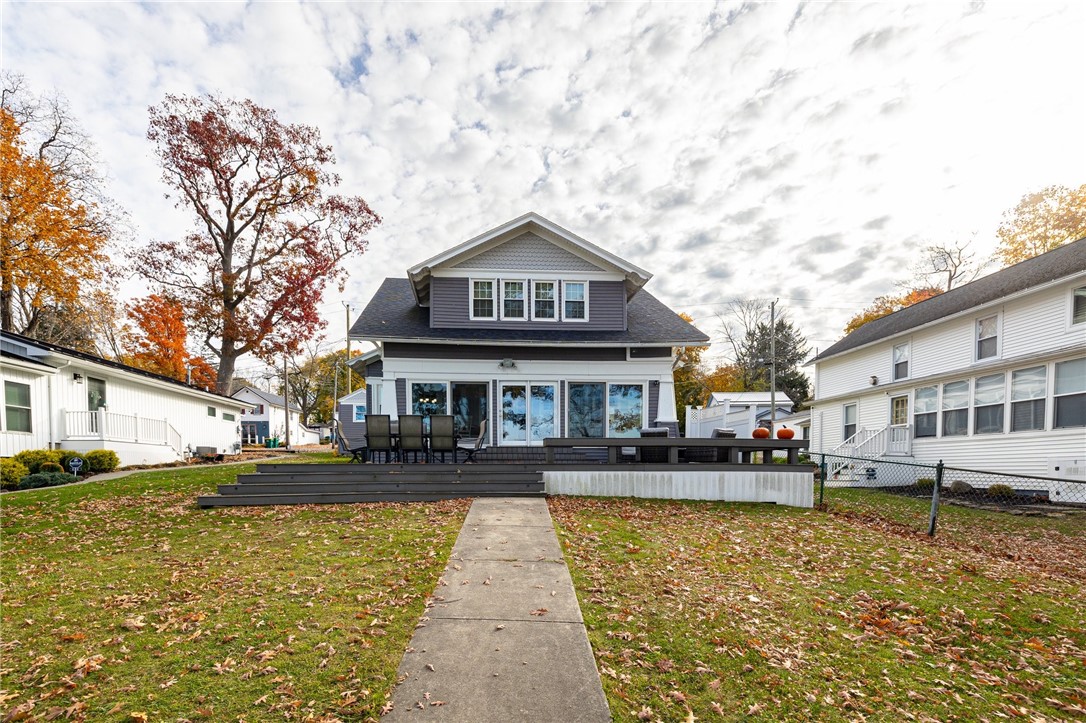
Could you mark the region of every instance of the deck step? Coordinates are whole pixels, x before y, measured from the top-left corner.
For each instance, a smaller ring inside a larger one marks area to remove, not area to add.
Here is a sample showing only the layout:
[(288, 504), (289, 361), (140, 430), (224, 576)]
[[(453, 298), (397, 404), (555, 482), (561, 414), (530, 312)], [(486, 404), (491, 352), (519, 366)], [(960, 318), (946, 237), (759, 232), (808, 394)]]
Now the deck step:
[(433, 493), (472, 496), (525, 492), (542, 493), (545, 487), (540, 479), (533, 480), (493, 482), (475, 481), (440, 481), (434, 480), (422, 482), (334, 482), (311, 481), (284, 483), (263, 482), (251, 482), (244, 484), (226, 484), (218, 486), (219, 495), (241, 495), (310, 493), (363, 494), (390, 492), (398, 492), (414, 494), (428, 494)]
[(384, 492), (364, 493), (310, 493), (276, 494), (207, 495), (198, 497), (198, 505), (204, 508), (234, 506), (287, 505), (310, 504), (337, 504), (379, 502), (425, 502), (468, 497), (498, 496), (505, 497), (543, 497), (542, 491), (529, 493), (514, 493), (504, 492), (489, 494), (437, 493)]
[(273, 483), (277, 484), (298, 483), (353, 483), (366, 484), (448, 482), (509, 482), (542, 481), (542, 472), (509, 470), (494, 472), (476, 473), (472, 471), (459, 473), (452, 471), (437, 474), (425, 473), (415, 470), (403, 472), (372, 472), (368, 474), (342, 474), (337, 471), (322, 470), (306, 473), (297, 472), (277, 473), (239, 474), (236, 481), (240, 485)]

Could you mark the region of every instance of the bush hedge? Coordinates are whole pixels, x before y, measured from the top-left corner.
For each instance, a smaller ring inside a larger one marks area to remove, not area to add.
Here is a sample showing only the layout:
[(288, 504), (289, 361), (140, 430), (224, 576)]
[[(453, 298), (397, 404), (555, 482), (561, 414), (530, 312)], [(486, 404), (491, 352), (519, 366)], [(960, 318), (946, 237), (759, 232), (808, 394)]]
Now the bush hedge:
[(64, 470), (58, 462), (45, 462), (40, 465), (39, 472), (42, 473), (51, 473), (64, 472)]
[(987, 494), (992, 497), (1003, 498), (1012, 498), (1016, 496), (1015, 490), (1011, 486), (1004, 484), (992, 484), (987, 489)]
[(114, 471), (119, 466), (120, 462), (118, 455), (112, 450), (101, 449), (87, 452), (84, 456), (86, 463), (86, 471), (92, 474), (96, 474)]
[(13, 490), (17, 489), (21, 479), (30, 473), (26, 465), (14, 458), (2, 458), (0, 461), (0, 489), (7, 490)]
[(929, 491), (934, 489), (935, 482), (934, 478), (920, 478), (916, 480), (916, 486), (922, 490)]
[(55, 486), (66, 484), (76, 481), (78, 478), (73, 475), (61, 472), (48, 473), (44, 472), (28, 475), (22, 478), (18, 485), (18, 489), (31, 489)]
[(42, 464), (49, 462), (55, 463), (60, 462), (60, 458), (63, 452), (59, 450), (25, 450), (14, 455), (14, 459), (24, 465), (28, 470), (30, 474), (38, 473)]

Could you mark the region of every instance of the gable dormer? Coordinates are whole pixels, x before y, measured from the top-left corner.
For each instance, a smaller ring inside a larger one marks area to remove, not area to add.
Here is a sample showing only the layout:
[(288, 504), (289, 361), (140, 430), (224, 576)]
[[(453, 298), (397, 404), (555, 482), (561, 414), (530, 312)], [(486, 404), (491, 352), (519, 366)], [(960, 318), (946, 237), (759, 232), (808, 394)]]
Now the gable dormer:
[(652, 276), (648, 272), (592, 244), (532, 212), (485, 233), (408, 270), (418, 305), (430, 308), (430, 328), (504, 328), (508, 329), (561, 328), (573, 330), (626, 330), (626, 304)]

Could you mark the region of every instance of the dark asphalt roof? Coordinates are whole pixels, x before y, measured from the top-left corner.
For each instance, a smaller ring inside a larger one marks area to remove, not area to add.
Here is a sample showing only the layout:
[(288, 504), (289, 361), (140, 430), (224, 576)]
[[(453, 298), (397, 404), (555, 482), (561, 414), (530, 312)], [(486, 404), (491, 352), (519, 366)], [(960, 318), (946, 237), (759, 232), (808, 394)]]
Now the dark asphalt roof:
[[(283, 407), (285, 401), (283, 396), (261, 390), (255, 387), (247, 385), (244, 385), (234, 392), (232, 396), (236, 398), (236, 395), (242, 391), (248, 390), (272, 406), (279, 407)], [(292, 403), (290, 407), (291, 411), (296, 411), (301, 412), (300, 408)]]
[(410, 281), (405, 278), (386, 278), (350, 330), (351, 337), (368, 339), (433, 340), (489, 343), (502, 342), (651, 344), (678, 346), (708, 344), (709, 338), (692, 325), (686, 322), (652, 295), (642, 289), (629, 301), (627, 309), (628, 330), (622, 331), (554, 329), (450, 328), (431, 329), (429, 325), (429, 310), (416, 304)]
[(1027, 260), (866, 324), (826, 349), (813, 360), (818, 361), (878, 341), (897, 335), (915, 328), (997, 300), (1030, 288), (1086, 271), (1086, 238), (1064, 245), (1039, 256)]
[[(34, 346), (85, 361), (120, 370), (201, 393), (233, 401), (238, 401), (214, 391), (206, 390), (173, 378), (144, 370), (140, 368), (103, 358), (93, 354), (75, 350), (51, 343), (42, 341), (4, 330), (3, 335), (17, 342)], [(42, 361), (16, 355), (11, 355), (15, 358), (41, 363)]]

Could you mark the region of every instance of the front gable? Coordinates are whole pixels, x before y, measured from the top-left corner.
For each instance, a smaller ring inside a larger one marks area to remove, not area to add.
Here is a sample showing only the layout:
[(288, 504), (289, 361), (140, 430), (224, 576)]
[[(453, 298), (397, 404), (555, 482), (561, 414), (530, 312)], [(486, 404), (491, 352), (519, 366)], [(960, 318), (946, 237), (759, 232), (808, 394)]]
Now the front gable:
[(461, 261), (448, 265), (449, 269), (472, 270), (572, 272), (589, 272), (596, 273), (615, 272), (614, 268), (605, 268), (532, 232), (527, 231), (511, 239), (485, 249)]

